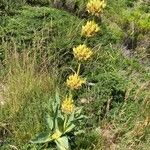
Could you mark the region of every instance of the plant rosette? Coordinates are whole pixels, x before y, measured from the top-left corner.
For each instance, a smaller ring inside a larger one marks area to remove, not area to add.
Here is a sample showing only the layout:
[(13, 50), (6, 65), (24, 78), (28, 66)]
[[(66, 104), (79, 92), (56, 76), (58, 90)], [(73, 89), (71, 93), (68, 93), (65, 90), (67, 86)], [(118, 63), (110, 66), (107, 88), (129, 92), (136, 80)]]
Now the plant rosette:
[(51, 100), (50, 98), (51, 103), (50, 112), (51, 110), (50, 116), (48, 113), (46, 117), (46, 121), (48, 126), (48, 130), (44, 133), (38, 135), (35, 139), (31, 140), (31, 143), (36, 144), (42, 144), (54, 142), (56, 145), (58, 150), (69, 150), (70, 148), (69, 140), (70, 138), (70, 133), (72, 133), (72, 135), (76, 135), (83, 132), (83, 130), (80, 130), (77, 125), (79, 122), (85, 118), (86, 118), (85, 116), (81, 114), (82, 110), (82, 107), (78, 108), (76, 107), (71, 114), (66, 114), (63, 112), (62, 112), (61, 108), (62, 102), (61, 104), (60, 98), (58, 92), (56, 92), (55, 97), (52, 103), (52, 98)]

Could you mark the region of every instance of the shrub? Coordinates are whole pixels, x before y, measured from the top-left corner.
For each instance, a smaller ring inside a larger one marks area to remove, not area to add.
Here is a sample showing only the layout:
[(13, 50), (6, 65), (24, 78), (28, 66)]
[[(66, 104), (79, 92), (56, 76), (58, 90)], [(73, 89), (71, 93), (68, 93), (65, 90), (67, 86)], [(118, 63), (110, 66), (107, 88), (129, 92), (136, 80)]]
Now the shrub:
[(15, 14), (17, 12), (18, 8), (24, 5), (25, 4), (25, 0), (1, 0), (0, 5), (0, 17), (2, 14), (6, 14), (4, 13), (11, 15), (11, 14)]

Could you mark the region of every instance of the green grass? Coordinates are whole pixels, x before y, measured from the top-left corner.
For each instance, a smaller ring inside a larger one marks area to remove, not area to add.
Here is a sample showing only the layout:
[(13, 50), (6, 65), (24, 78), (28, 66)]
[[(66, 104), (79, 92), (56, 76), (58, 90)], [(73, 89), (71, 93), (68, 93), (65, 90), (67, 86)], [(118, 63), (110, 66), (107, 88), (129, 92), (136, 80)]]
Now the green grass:
[[(98, 150), (113, 149), (125, 150), (129, 148), (135, 150), (148, 150), (150, 141), (150, 123), (149, 112), (150, 104), (149, 100), (150, 96), (149, 89), (150, 84), (148, 40), (149, 38), (147, 32), (149, 28), (149, 20), (146, 3), (139, 3), (139, 1), (132, 1), (122, 0), (117, 2), (108, 0), (106, 9), (102, 17), (102, 24), (99, 20), (98, 22), (101, 27), (101, 31), (96, 37), (86, 40), (80, 36), (81, 27), (87, 20), (76, 14), (70, 13), (64, 10), (55, 9), (44, 3), (32, 2), (32, 6), (22, 3), (18, 9), (14, 11), (17, 3), (8, 7), (14, 6), (12, 14), (7, 12), (6, 9), (2, 9), (2, 16), (0, 22), (0, 109), (0, 142), (3, 142), (0, 149), (5, 150), (16, 148), (21, 150), (34, 149), (43, 149), (38, 145), (30, 145), (29, 141), (37, 135), (40, 131), (46, 130), (45, 119), (44, 117), (46, 113), (50, 97), (54, 95), (56, 88), (58, 88), (63, 98), (67, 90), (65, 83), (67, 75), (71, 73), (71, 69), (77, 67), (72, 54), (72, 48), (78, 44), (86, 42), (89, 46), (94, 47), (94, 54), (93, 59), (80, 66), (82, 76), (87, 78), (87, 83), (81, 90), (74, 92), (74, 96), (77, 106), (84, 106), (84, 112), (88, 117), (84, 125), (80, 125), (85, 129), (86, 133), (75, 138), (75, 142), (72, 149)], [(128, 38), (133, 42), (130, 51), (135, 54), (131, 57), (124, 56), (123, 51), (124, 47), (128, 47), (129, 42), (125, 44)], [(135, 38), (137, 41), (137, 45), (134, 44)]]
[[(55, 88), (55, 80), (52, 75), (45, 70), (41, 70), (41, 72), (36, 72), (36, 60), (29, 58), (27, 53), (25, 53), (21, 56), (18, 55), (20, 58), (20, 60), (17, 56), (17, 53), (11, 55), (11, 58), (7, 60), (6, 64), (8, 68), (6, 75), (3, 79), (1, 83), (3, 84), (3, 88), (1, 94), (1, 101), (4, 103), (1, 105), (0, 128), (1, 132), (3, 138), (10, 144), (16, 142), (17, 146), (21, 145), (22, 146), (32, 138), (35, 134), (45, 128), (44, 123), (45, 125), (44, 115), (46, 112), (47, 103), (49, 102), (49, 97), (53, 95), (53, 92)], [(5, 135), (7, 137), (6, 140)]]

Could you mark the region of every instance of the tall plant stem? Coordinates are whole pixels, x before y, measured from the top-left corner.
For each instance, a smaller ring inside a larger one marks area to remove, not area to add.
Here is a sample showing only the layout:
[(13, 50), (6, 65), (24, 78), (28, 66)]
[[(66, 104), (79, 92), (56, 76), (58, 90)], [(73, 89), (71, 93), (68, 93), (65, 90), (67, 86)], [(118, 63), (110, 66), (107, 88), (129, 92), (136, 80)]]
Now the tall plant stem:
[(79, 75), (81, 66), (81, 63), (78, 64), (77, 74)]

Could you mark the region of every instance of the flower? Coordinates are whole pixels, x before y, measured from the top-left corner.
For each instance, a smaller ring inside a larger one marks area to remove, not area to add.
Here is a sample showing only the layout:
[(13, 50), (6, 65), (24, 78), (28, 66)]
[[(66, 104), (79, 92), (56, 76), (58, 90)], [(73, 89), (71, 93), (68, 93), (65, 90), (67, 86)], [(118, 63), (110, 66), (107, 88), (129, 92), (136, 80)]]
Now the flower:
[(61, 137), (62, 133), (58, 130), (57, 129), (53, 135), (52, 134), (52, 139), (55, 140)]
[(82, 28), (81, 35), (84, 36), (89, 37), (93, 37), (100, 29), (98, 25), (93, 21), (87, 21), (87, 22), (85, 26), (82, 26)]
[(87, 4), (86, 8), (88, 12), (89, 13), (96, 16), (99, 16), (100, 14), (106, 6), (106, 4), (104, 0), (90, 0)]
[(83, 84), (86, 82), (84, 78), (83, 80), (76, 72), (74, 75), (70, 75), (67, 80), (67, 85), (70, 89), (74, 90), (72, 89), (79, 89), (82, 85)]
[(90, 47), (89, 49), (85, 44), (81, 45), (77, 46), (79, 47), (73, 48), (74, 57), (78, 59), (79, 60), (86, 60), (90, 58), (93, 53)]
[(72, 96), (66, 96), (66, 97), (62, 104), (61, 108), (62, 112), (67, 113), (65, 114), (69, 114), (73, 112), (74, 110), (74, 106), (75, 108), (73, 101)]

